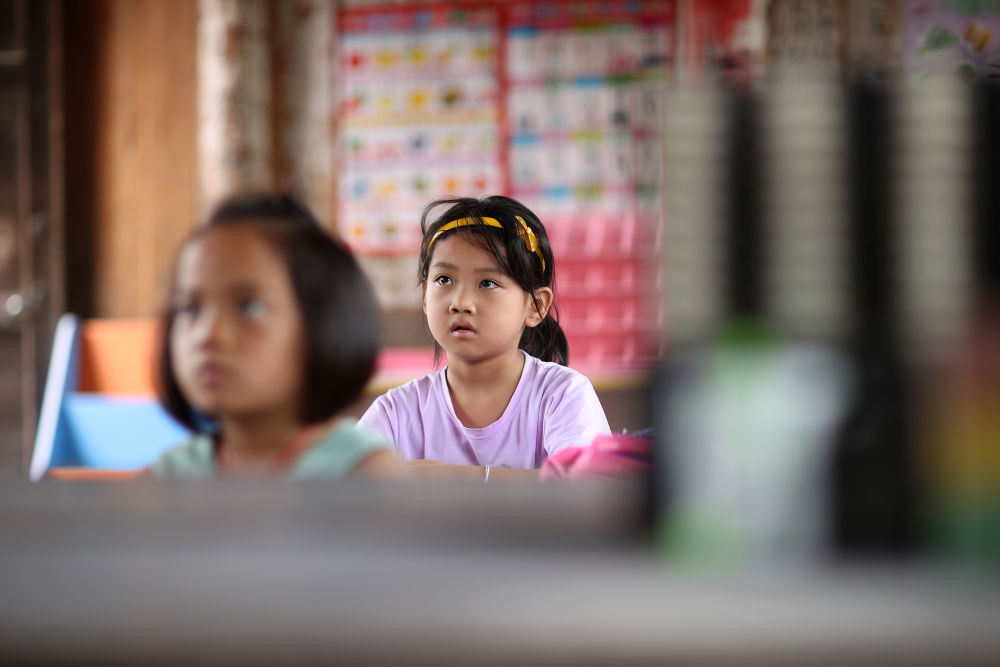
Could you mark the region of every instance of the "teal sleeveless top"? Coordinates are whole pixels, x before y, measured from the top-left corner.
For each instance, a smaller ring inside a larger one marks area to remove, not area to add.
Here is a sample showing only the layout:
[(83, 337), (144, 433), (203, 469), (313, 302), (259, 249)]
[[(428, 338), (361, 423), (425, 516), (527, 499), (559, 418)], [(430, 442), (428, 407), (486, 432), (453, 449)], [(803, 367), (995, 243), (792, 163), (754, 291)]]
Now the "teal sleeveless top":
[[(361, 461), (374, 452), (392, 449), (377, 433), (357, 424), (355, 419), (344, 419), (329, 431), (327, 435), (293, 461), (288, 468), (286, 476), (291, 479), (324, 478), (339, 478), (347, 476)], [(155, 479), (210, 479), (218, 476), (214, 441), (210, 435), (198, 434), (186, 442), (164, 452), (149, 469)]]

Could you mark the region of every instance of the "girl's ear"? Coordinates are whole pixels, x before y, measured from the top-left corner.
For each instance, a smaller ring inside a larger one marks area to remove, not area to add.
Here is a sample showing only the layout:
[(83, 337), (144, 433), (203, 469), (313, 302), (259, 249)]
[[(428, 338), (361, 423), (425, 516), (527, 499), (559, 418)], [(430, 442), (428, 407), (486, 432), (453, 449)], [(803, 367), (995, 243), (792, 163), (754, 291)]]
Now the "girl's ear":
[(552, 289), (548, 287), (542, 287), (534, 290), (534, 300), (529, 295), (528, 306), (528, 310), (525, 320), (525, 325), (529, 327), (535, 327), (543, 321), (552, 305), (554, 299), (554, 295)]
[(426, 302), (426, 281), (420, 282), (420, 285), (422, 294), (421, 301), (422, 310), (426, 316), (427, 311)]

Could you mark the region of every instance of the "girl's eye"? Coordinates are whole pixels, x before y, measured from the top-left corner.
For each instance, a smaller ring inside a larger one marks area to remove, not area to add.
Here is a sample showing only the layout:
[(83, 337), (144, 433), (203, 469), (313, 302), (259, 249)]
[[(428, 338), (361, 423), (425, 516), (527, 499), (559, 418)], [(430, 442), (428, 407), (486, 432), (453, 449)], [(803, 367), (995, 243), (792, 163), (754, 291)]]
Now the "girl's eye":
[(196, 317), (200, 310), (200, 305), (193, 302), (185, 302), (178, 305), (176, 309), (177, 314), (183, 316), (190, 318)]
[(436, 278), (434, 282), (439, 285), (446, 286), (451, 285), (451, 278), (445, 275), (441, 275)]
[(253, 318), (259, 317), (264, 314), (265, 308), (263, 302), (257, 299), (247, 299), (239, 303), (239, 310), (242, 315)]
[(480, 287), (487, 289), (491, 289), (495, 288), (499, 286), (497, 282), (493, 280), (489, 279), (485, 279), (480, 283)]

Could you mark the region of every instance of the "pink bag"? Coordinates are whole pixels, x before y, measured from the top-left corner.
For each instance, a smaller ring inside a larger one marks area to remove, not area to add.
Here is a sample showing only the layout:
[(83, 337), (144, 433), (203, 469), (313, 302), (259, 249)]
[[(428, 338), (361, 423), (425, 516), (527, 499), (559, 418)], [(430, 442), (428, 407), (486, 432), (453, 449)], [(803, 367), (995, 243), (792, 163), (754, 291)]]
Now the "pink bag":
[(540, 469), (539, 478), (543, 481), (557, 479), (598, 479), (605, 480), (635, 478), (651, 468), (653, 442), (652, 438), (635, 435), (611, 434), (597, 436), (590, 445), (564, 448), (544, 461)]

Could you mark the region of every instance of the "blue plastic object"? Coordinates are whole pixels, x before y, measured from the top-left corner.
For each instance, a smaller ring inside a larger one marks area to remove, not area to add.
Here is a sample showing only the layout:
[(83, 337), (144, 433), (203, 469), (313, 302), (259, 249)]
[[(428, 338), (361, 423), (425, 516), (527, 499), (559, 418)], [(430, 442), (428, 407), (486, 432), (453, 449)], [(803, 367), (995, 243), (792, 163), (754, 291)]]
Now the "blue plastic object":
[(74, 315), (64, 314), (57, 325), (30, 470), (30, 479), (38, 481), (53, 467), (79, 467), (124, 470), (135, 470), (149, 465), (165, 450), (188, 439), (190, 432), (170, 417), (152, 396), (129, 396), (78, 392), (81, 320)]

